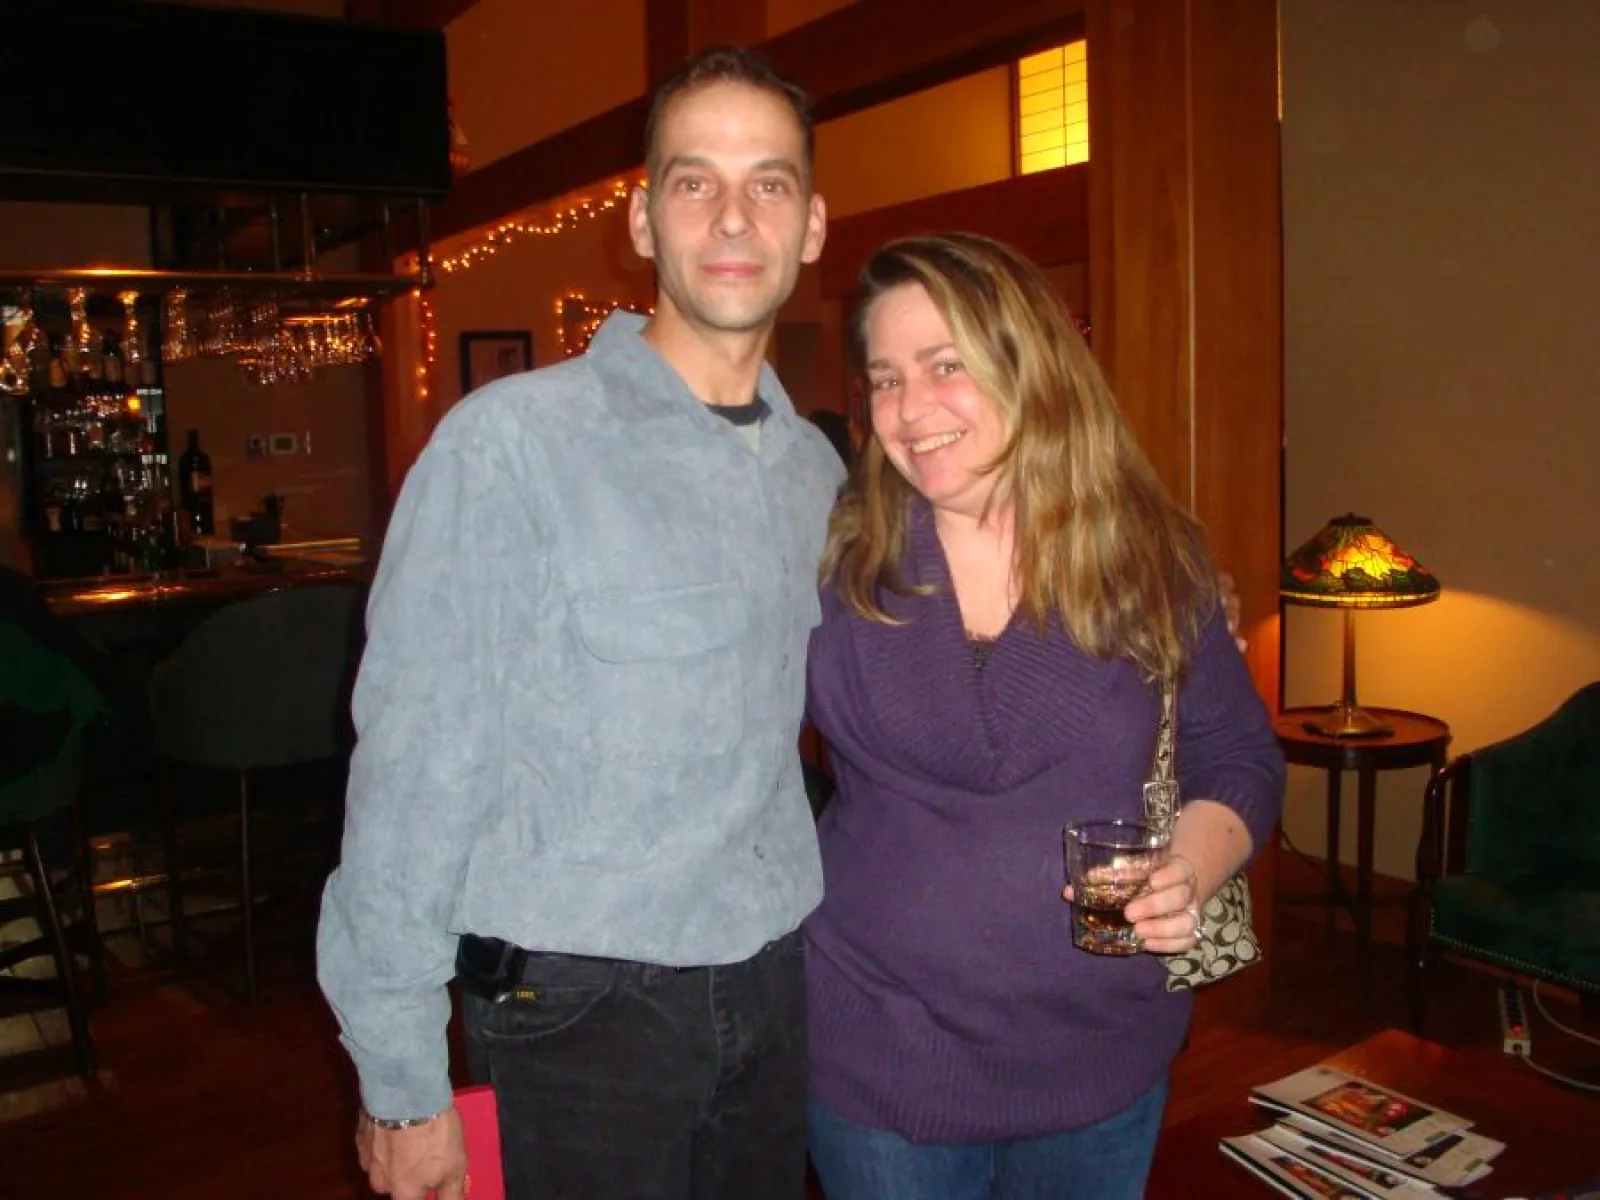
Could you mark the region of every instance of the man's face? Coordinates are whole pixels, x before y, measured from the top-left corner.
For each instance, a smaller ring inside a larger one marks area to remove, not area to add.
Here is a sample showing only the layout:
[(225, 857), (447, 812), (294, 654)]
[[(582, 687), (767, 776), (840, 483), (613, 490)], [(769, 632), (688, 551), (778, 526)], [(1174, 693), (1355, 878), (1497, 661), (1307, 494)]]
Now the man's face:
[(657, 126), (654, 158), (658, 165), (648, 193), (636, 190), (631, 199), (630, 228), (636, 252), (656, 263), (658, 278), (657, 320), (680, 320), (705, 333), (765, 333), (794, 289), (800, 265), (817, 260), (826, 233), (824, 201), (809, 189), (800, 124), (782, 97), (737, 81), (703, 85), (672, 100)]

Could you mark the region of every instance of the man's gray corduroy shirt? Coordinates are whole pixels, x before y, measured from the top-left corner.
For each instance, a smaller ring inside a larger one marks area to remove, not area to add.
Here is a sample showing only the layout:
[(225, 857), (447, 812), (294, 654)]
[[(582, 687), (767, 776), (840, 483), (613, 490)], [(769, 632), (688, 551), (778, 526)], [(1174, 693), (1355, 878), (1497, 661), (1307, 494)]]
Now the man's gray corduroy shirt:
[(738, 962), (797, 926), (819, 901), (823, 881), (797, 757), (808, 633), (820, 618), (814, 574), (842, 469), (833, 450), (763, 368), (759, 391), (771, 409), (757, 447), (701, 403), (641, 335), (642, 319), (620, 312), (607, 320), (582, 358), (490, 384), (450, 412), (409, 474), (394, 513), (368, 609), (368, 641), (352, 704), (358, 736), (349, 784), (342, 864), (326, 884), (318, 942), (318, 975), (360, 1074), (363, 1101), (374, 1116), (417, 1117), (449, 1104), (445, 1031), (457, 936), (469, 932), (538, 949), (684, 966)]

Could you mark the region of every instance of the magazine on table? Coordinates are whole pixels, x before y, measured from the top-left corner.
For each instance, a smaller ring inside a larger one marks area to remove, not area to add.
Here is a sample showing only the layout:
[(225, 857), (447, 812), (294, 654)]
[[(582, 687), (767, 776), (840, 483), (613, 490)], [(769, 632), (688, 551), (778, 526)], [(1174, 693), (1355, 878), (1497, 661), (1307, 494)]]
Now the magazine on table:
[[(1280, 1192), (1297, 1200), (1381, 1200), (1378, 1193), (1357, 1188), (1329, 1172), (1274, 1145), (1257, 1134), (1222, 1139), (1221, 1148), (1224, 1153)], [(1419, 1200), (1425, 1193), (1417, 1192), (1413, 1194)]]
[(1492, 1170), (1491, 1161), (1505, 1149), (1505, 1144), (1474, 1132), (1462, 1130), (1440, 1139), (1422, 1151), (1397, 1159), (1386, 1155), (1374, 1156), (1366, 1144), (1339, 1134), (1320, 1122), (1291, 1113), (1278, 1123), (1303, 1137), (1319, 1141), (1336, 1150), (1377, 1161), (1397, 1172), (1438, 1187), (1464, 1186), (1482, 1178)]
[(1255, 1134), (1261, 1141), (1315, 1167), (1376, 1200), (1418, 1200), (1439, 1194), (1428, 1182), (1399, 1170), (1389, 1160), (1380, 1161), (1372, 1156), (1333, 1148), (1328, 1139), (1309, 1137), (1280, 1122)]
[(1282, 1115), (1296, 1114), (1355, 1140), (1367, 1149), (1399, 1159), (1422, 1151), (1471, 1126), (1469, 1119), (1441, 1110), (1418, 1099), (1332, 1067), (1319, 1065), (1253, 1089), (1250, 1101)]

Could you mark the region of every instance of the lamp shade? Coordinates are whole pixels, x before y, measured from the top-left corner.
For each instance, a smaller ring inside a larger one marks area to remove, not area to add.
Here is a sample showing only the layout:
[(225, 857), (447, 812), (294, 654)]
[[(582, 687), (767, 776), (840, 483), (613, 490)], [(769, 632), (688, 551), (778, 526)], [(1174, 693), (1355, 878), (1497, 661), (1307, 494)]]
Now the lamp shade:
[(1281, 572), (1280, 593), (1287, 602), (1315, 606), (1348, 608), (1417, 606), (1438, 599), (1441, 584), (1430, 572), (1397, 545), (1368, 518), (1351, 513), (1334, 519), (1286, 558)]

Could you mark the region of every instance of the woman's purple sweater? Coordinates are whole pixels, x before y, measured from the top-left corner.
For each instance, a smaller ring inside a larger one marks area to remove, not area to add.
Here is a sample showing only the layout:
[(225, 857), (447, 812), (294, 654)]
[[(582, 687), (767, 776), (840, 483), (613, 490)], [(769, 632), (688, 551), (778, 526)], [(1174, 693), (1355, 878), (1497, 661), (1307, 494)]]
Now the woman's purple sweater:
[[(1138, 818), (1151, 762), (1159, 701), (1157, 689), (1128, 661), (1101, 662), (1081, 653), (1055, 623), (1043, 637), (1027, 621), (1014, 622), (978, 661), (966, 636), (939, 543), (925, 506), (916, 513), (903, 578), (935, 587), (931, 596), (886, 596), (886, 608), (907, 623), (891, 627), (857, 618), (827, 588), (809, 656), (809, 712), (831, 746), (839, 788), (820, 825), (826, 897), (806, 924), (812, 1096), (848, 1119), (923, 1142), (964, 1143), (1046, 1135), (1092, 1124), (1129, 1106), (1163, 1076), (1182, 1042), (1191, 1011), (1189, 994), (1164, 992), (1164, 966), (1153, 954), (1097, 958), (1070, 945), (1070, 907), (1063, 902), (1063, 824), (1078, 819)], [(1205, 625), (1179, 694), (1177, 762), (1184, 798), (1217, 800), (1238, 812), (1257, 849), (1267, 843), (1279, 814), (1285, 769), (1268, 718), (1219, 615)]]

